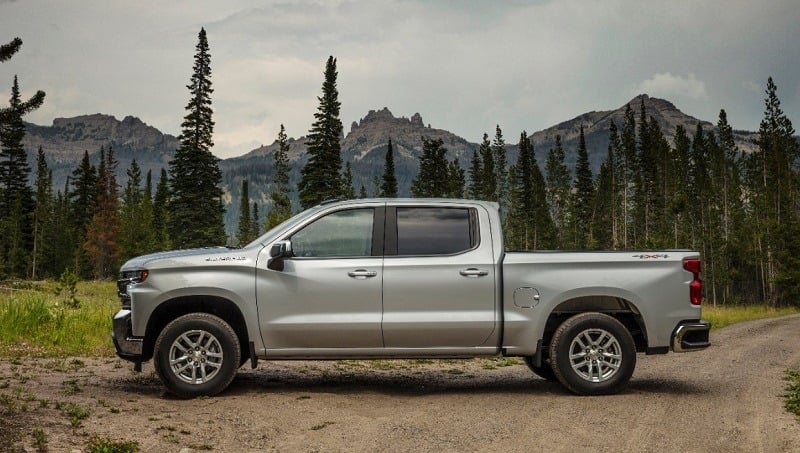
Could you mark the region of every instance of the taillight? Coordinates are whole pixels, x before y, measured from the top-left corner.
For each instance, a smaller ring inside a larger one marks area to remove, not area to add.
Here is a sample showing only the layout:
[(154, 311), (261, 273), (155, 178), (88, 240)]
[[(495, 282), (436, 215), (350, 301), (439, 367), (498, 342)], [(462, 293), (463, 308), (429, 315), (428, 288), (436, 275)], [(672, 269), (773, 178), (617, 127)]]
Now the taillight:
[(690, 302), (694, 305), (700, 305), (702, 301), (702, 281), (700, 276), (701, 272), (701, 260), (696, 258), (692, 259), (688, 259), (684, 260), (683, 265), (684, 269), (692, 273), (693, 275), (693, 280), (689, 286)]

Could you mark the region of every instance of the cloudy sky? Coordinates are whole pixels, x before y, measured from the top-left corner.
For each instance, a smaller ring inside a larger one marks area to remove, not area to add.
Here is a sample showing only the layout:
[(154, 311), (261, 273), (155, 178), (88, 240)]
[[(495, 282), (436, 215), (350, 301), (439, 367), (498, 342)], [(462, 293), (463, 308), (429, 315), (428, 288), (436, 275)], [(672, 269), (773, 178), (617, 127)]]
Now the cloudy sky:
[(0, 41), (6, 43), (18, 35), (24, 42), (21, 52), (0, 66), (0, 92), (9, 93), (13, 75), (18, 73), (25, 96), (40, 88), (48, 93), (45, 105), (25, 119), (48, 126), (54, 118), (101, 112), (118, 117), (133, 115), (167, 133), (178, 135), (188, 96), (187, 90), (199, 29), (206, 28), (211, 51), (216, 154), (221, 157), (237, 156), (274, 140), (282, 122), (293, 137), (306, 135), (318, 104), (325, 61), (330, 54), (338, 58), (338, 82), (345, 132), (371, 109), (389, 108), (397, 117), (421, 113), (425, 122), (475, 141), (499, 123), (508, 137), (539, 130), (589, 111), (618, 108), (640, 92), (668, 99), (686, 113), (715, 122), (720, 108), (725, 108), (735, 129), (756, 130), (763, 112), (764, 86), (769, 75), (775, 79), (784, 111), (800, 128), (800, 4), (795, 0), (644, 1), (640, 0), (471, 1), (393, 0), (289, 1), (76, 1), (0, 0)]

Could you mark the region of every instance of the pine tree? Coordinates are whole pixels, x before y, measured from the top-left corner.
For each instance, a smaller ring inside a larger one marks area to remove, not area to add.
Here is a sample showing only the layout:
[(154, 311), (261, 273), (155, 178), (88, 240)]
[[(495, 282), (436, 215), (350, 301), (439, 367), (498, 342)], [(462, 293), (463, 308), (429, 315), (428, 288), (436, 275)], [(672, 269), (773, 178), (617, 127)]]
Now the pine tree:
[(448, 183), (447, 198), (464, 198), (465, 182), (465, 171), (461, 167), (457, 159), (453, 159), (448, 165)]
[(360, 199), (364, 199), (368, 197), (368, 195), (365, 187), (364, 184), (361, 184), (359, 193), (359, 197)]
[(500, 210), (501, 216), (504, 216), (509, 199), (508, 190), (508, 168), (507, 157), (505, 147), (505, 143), (500, 125), (496, 125), (496, 131), (492, 144), (492, 149), (496, 178), (496, 192), (497, 200), (500, 205)]
[(702, 123), (698, 123), (689, 151), (689, 199), (695, 201), (689, 204), (689, 215), (691, 220), (690, 229), (690, 248), (701, 249), (707, 234), (706, 229), (708, 220), (706, 206), (708, 202), (707, 195), (711, 192), (710, 177), (708, 167), (708, 145)]
[(446, 148), (444, 148), (442, 139), (429, 139), (422, 136), (423, 148), (423, 153), (420, 158), (419, 171), (412, 184), (411, 191), (413, 197), (421, 198), (426, 197), (446, 197), (450, 187), (448, 177), (448, 162), (445, 157), (446, 152)]
[(338, 99), (336, 59), (330, 56), (327, 62), (324, 74), (325, 79), (322, 86), (322, 96), (318, 98), (320, 104), (315, 115), (315, 120), (309, 132), (307, 141), (309, 160), (301, 171), (302, 178), (299, 184), (299, 198), (303, 208), (308, 208), (318, 204), (323, 201), (342, 197), (344, 184), (341, 176), (342, 162), (340, 145), (343, 129), (339, 116), (341, 104)]
[(253, 240), (261, 235), (262, 232), (260, 226), (261, 223), (258, 206), (258, 203), (254, 201), (252, 205), (251, 214), (252, 212), (251, 227), (251, 235), (250, 233), (251, 240)]
[(27, 162), (27, 156), (22, 141), (25, 135), (25, 127), (20, 109), (21, 100), (18, 82), (15, 75), (10, 98), (10, 111), (4, 123), (0, 124), (0, 187), (2, 191), (2, 197), (0, 201), (0, 215), (7, 219), (13, 206), (19, 198), (24, 209), (31, 207), (31, 200), (32, 194), (27, 182), (30, 168)]
[(31, 248), (30, 221), (33, 208), (32, 191), (28, 184), (28, 175), (30, 171), (27, 161), (27, 157), (22, 141), (25, 135), (25, 127), (22, 119), (23, 111), (18, 81), (16, 75), (13, 82), (9, 107), (0, 123), (0, 217), (4, 234), (0, 243), (0, 251), (4, 257), (7, 274), (22, 277), (27, 271), (28, 255)]
[(552, 248), (555, 244), (555, 233), (553, 224), (546, 201), (545, 186), (544, 178), (534, 157), (534, 146), (524, 130), (520, 135), (519, 148), (519, 156), (517, 164), (510, 169), (509, 176), (513, 201), (506, 219), (506, 247), (511, 250), (532, 250)]
[(42, 264), (52, 254), (49, 249), (50, 245), (47, 240), (46, 235), (48, 228), (52, 221), (53, 209), (52, 177), (42, 148), (40, 145), (37, 155), (37, 160), (35, 189), (35, 206), (33, 214), (33, 244), (31, 256), (31, 279), (35, 280), (42, 274), (41, 270)]
[(481, 194), (480, 199), (490, 201), (497, 201), (497, 176), (496, 172), (492, 146), (489, 140), (488, 134), (484, 133), (482, 141), (480, 145), (479, 151), (481, 158), (482, 170), (482, 174), (480, 179), (481, 183)]
[(622, 236), (621, 240), (623, 248), (631, 248), (636, 241), (635, 236), (636, 232), (630, 220), (633, 213), (633, 196), (636, 190), (637, 172), (637, 163), (636, 123), (634, 112), (628, 103), (625, 110), (624, 120), (620, 134), (620, 150), (619, 171), (617, 172), (621, 180), (622, 195), (621, 198), (621, 215), (624, 220), (622, 224)]
[(141, 187), (142, 181), (141, 170), (135, 158), (126, 172), (128, 181), (122, 194), (122, 205), (120, 211), (120, 235), (119, 239), (120, 249), (120, 261), (123, 262), (135, 256), (155, 251), (155, 236), (152, 226), (152, 206), (151, 193), (152, 189), (151, 173), (148, 171), (144, 192)]
[(119, 216), (120, 220), (119, 247), (120, 245), (120, 261), (126, 261), (133, 257), (142, 253), (141, 247), (138, 240), (138, 236), (141, 231), (152, 231), (152, 228), (146, 227), (151, 223), (143, 223), (141, 217), (142, 195), (142, 170), (134, 158), (125, 173), (128, 178), (128, 181), (123, 191)]
[(395, 173), (392, 141), (390, 137), (388, 142), (385, 160), (384, 172), (380, 189), (379, 197), (394, 198), (398, 196), (398, 184)]
[(350, 161), (348, 161), (345, 166), (345, 170), (342, 176), (342, 196), (346, 199), (355, 199), (355, 190), (353, 180), (351, 165)]
[(116, 268), (119, 251), (119, 235), (121, 226), (118, 215), (119, 209), (118, 187), (116, 181), (116, 168), (118, 163), (114, 157), (113, 149), (109, 148), (107, 153), (101, 152), (101, 160), (98, 174), (95, 210), (87, 230), (83, 247), (86, 252), (93, 275), (95, 279), (104, 279), (112, 276)]
[(611, 226), (610, 248), (614, 249), (618, 249), (623, 246), (622, 232), (627, 220), (627, 211), (623, 205), (624, 195), (628, 188), (624, 186), (626, 180), (622, 175), (626, 170), (622, 164), (623, 158), (622, 144), (620, 140), (617, 127), (612, 118), (609, 127), (609, 141), (607, 162), (609, 165), (608, 173), (610, 177), (610, 204)]
[(742, 160), (741, 153), (735, 143), (732, 127), (728, 123), (726, 111), (722, 109), (719, 114), (717, 126), (720, 152), (723, 163), (721, 169), (723, 173), (720, 190), (720, 204), (721, 216), (718, 236), (721, 241), (721, 246), (718, 251), (718, 261), (720, 294), (723, 303), (729, 303), (735, 299), (734, 282), (743, 278), (743, 270), (746, 260), (745, 255), (748, 245), (737, 231), (737, 226), (747, 224), (745, 211), (742, 202)]
[(142, 187), (141, 170), (137, 162), (133, 160), (127, 172), (128, 181), (122, 195), (122, 206), (120, 212), (121, 229), (120, 234), (120, 260), (125, 261), (135, 256), (153, 252), (158, 250), (157, 234), (153, 226), (154, 213), (152, 195), (152, 178), (150, 170), (146, 176), (143, 190)]
[(281, 123), (280, 131), (278, 135), (278, 148), (275, 152), (274, 157), (274, 168), (275, 174), (273, 182), (273, 189), (270, 195), (272, 203), (272, 207), (267, 217), (267, 222), (266, 229), (268, 230), (284, 221), (291, 216), (291, 202), (288, 194), (289, 190), (289, 172), (288, 155), (289, 147), (284, 127)]
[(481, 158), (477, 150), (474, 149), (469, 172), (470, 183), (468, 189), (470, 198), (475, 199), (480, 199), (482, 194), (482, 176), (483, 172)]
[(69, 175), (66, 180), (63, 192), (59, 190), (53, 200), (54, 206), (52, 220), (48, 226), (46, 236), (51, 247), (52, 253), (45, 262), (49, 269), (47, 274), (54, 277), (59, 276), (68, 267), (74, 269), (75, 239), (76, 234), (73, 227), (72, 214), (72, 209), (70, 201), (71, 195), (69, 191), (71, 184)]
[(565, 163), (565, 153), (562, 144), (560, 135), (556, 135), (555, 147), (549, 151), (545, 166), (546, 184), (546, 195), (547, 203), (550, 209), (550, 214), (556, 230), (558, 247), (567, 247), (566, 235), (568, 228), (568, 212), (570, 197), (571, 175)]
[(202, 27), (198, 37), (191, 81), (187, 87), (191, 94), (189, 102), (186, 107), (187, 113), (182, 124), (182, 132), (180, 136), (180, 146), (170, 164), (171, 185), (170, 214), (168, 221), (169, 236), (176, 248), (186, 248), (219, 245), (225, 242), (225, 235), (223, 217), (224, 209), (222, 202), (222, 177), (218, 164), (219, 159), (211, 153), (213, 128), (211, 101), (211, 73), (209, 47), (205, 31)]
[(777, 87), (770, 76), (767, 85), (764, 116), (759, 127), (758, 149), (750, 155), (748, 164), (751, 201), (756, 224), (758, 228), (754, 248), (760, 256), (759, 269), (763, 298), (773, 306), (795, 300), (800, 294), (800, 269), (791, 266), (796, 264), (800, 248), (797, 239), (799, 222), (798, 217), (798, 183), (797, 164), (800, 155), (793, 125), (781, 108), (777, 93)]
[[(45, 97), (45, 93), (39, 89), (31, 98), (23, 102), (20, 99), (16, 106), (12, 106), (5, 108), (0, 108), (0, 128), (9, 121), (14, 122), (16, 116), (22, 116), (38, 108), (43, 104)], [(8, 60), (22, 47), (22, 40), (16, 36), (11, 42), (0, 46), (0, 63)], [(18, 84), (16, 75), (14, 78), (14, 85)]]
[(655, 119), (647, 116), (647, 112), (644, 101), (644, 95), (640, 99), (639, 124), (639, 132), (636, 159), (636, 172), (633, 179), (635, 186), (633, 217), (633, 223), (635, 227), (636, 244), (637, 248), (659, 248), (662, 244), (664, 227), (661, 223), (663, 219), (662, 180), (664, 157), (669, 152), (669, 147)]
[(20, 48), (22, 44), (22, 40), (16, 36), (10, 43), (6, 44), (0, 45), (0, 62), (3, 62), (11, 58)]
[(170, 215), (169, 208), (171, 195), (169, 185), (169, 176), (166, 169), (162, 168), (153, 201), (153, 229), (155, 236), (157, 249), (164, 250), (172, 248), (172, 242), (169, 235), (168, 228)]
[(372, 186), (372, 190), (376, 197), (384, 196), (381, 193), (381, 183), (379, 177), (378, 179), (378, 175), (374, 175), (373, 177)]
[(593, 210), (595, 190), (593, 177), (588, 159), (588, 152), (585, 141), (583, 125), (580, 125), (579, 142), (575, 174), (576, 174), (573, 186), (573, 196), (570, 219), (572, 236), (571, 246), (576, 249), (588, 249), (596, 247), (591, 229), (594, 214)]
[(250, 211), (249, 188), (247, 179), (242, 180), (240, 195), (240, 208), (238, 226), (236, 238), (239, 246), (245, 245), (252, 241), (252, 220)]
[[(97, 169), (92, 165), (87, 151), (85, 151), (80, 164), (72, 173), (71, 181), (72, 189), (69, 193), (70, 216), (74, 243), (72, 244), (74, 261), (71, 267), (78, 275), (86, 278), (90, 277), (89, 261), (83, 246), (85, 241), (86, 233), (95, 211), (98, 178)], [(104, 156), (104, 151), (101, 147), (101, 152)]]
[(613, 241), (614, 219), (614, 214), (615, 203), (614, 196), (615, 192), (614, 183), (614, 158), (613, 147), (609, 144), (606, 158), (600, 167), (598, 174), (596, 185), (597, 188), (594, 199), (593, 208), (594, 215), (591, 228), (598, 249), (611, 249), (615, 248)]
[(677, 125), (674, 139), (674, 146), (672, 152), (672, 170), (668, 176), (669, 185), (668, 190), (672, 194), (667, 206), (668, 219), (670, 234), (670, 239), (667, 243), (671, 248), (688, 247), (691, 242), (690, 236), (691, 226), (687, 224), (690, 222), (690, 211), (689, 200), (693, 197), (690, 193), (691, 141), (683, 125)]

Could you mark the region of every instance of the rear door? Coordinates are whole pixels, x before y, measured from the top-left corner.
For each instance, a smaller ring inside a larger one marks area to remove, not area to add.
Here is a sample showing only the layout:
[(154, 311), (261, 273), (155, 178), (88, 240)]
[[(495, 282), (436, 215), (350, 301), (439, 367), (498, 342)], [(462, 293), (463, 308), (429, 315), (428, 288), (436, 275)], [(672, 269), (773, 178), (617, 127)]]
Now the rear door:
[(387, 348), (460, 348), (482, 346), (490, 338), (496, 324), (495, 295), (495, 268), (489, 231), (485, 232), (485, 241), (479, 231), (480, 215), (488, 225), (488, 216), (482, 209), (467, 205), (460, 207), (450, 204), (439, 206), (387, 206), (383, 279), (383, 315), (382, 326), (384, 343)]

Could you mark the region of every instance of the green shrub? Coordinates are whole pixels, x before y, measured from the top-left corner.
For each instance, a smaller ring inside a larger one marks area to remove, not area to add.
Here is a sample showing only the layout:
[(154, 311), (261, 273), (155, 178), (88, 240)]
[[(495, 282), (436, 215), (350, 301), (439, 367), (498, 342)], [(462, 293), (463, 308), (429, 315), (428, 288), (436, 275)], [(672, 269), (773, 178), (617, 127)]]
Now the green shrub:
[(787, 390), (785, 408), (796, 415), (800, 416), (800, 369), (796, 369), (794, 370), (788, 370), (786, 379), (789, 383)]
[(89, 453), (137, 453), (139, 450), (139, 444), (135, 441), (116, 441), (107, 437), (100, 437), (95, 435), (89, 439), (87, 445)]

